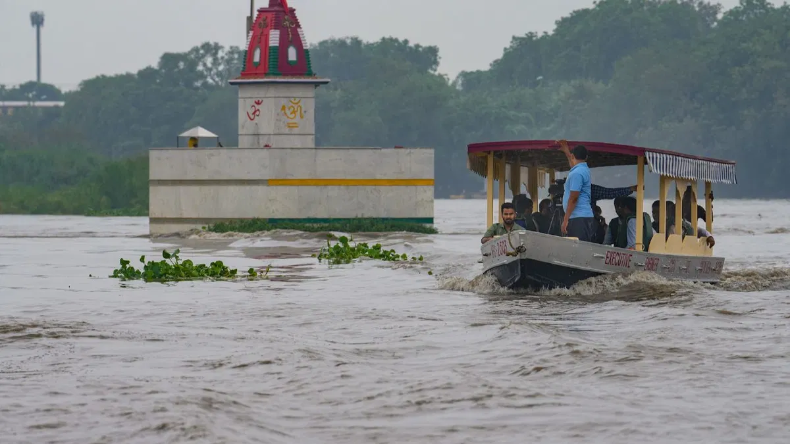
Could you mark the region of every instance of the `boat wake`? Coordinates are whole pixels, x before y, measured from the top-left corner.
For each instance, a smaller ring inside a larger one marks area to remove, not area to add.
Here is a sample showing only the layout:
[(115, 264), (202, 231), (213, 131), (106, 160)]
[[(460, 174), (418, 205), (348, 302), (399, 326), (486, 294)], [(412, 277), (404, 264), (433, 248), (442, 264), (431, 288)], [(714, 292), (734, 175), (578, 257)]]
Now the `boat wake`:
[(752, 269), (745, 269), (726, 271), (723, 273), (721, 282), (717, 286), (720, 290), (735, 292), (749, 292), (790, 290), (790, 268), (786, 267), (772, 267), (774, 268)]
[(545, 289), (540, 291), (520, 290), (507, 289), (499, 285), (495, 277), (488, 275), (480, 275), (470, 280), (459, 277), (453, 277), (439, 278), (439, 288), (444, 290), (468, 292), (489, 296), (558, 298), (579, 298), (589, 301), (626, 300), (634, 300), (655, 299), (669, 297), (700, 288), (700, 284), (668, 280), (649, 272), (637, 272), (637, 273), (601, 276), (588, 279), (580, 282), (570, 288)]
[(783, 267), (768, 269), (748, 269), (727, 271), (722, 276), (722, 280), (716, 284), (709, 284), (670, 280), (649, 272), (599, 276), (582, 281), (569, 288), (559, 288), (539, 291), (519, 290), (511, 290), (500, 286), (495, 277), (488, 275), (479, 275), (471, 279), (455, 276), (438, 278), (438, 287), (443, 290), (465, 292), (488, 296), (498, 296), (514, 298), (525, 297), (559, 298), (600, 302), (612, 300), (637, 301), (688, 295), (693, 292), (721, 291), (732, 292), (748, 292), (790, 290), (790, 268)]

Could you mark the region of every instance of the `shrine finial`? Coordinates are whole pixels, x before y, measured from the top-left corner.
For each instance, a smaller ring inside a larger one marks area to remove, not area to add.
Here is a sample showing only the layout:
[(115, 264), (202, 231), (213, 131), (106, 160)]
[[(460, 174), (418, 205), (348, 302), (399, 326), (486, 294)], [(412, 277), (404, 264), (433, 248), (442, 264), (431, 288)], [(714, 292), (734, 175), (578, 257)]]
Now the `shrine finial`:
[(286, 13), (290, 12), (289, 11), (289, 7), (287, 1), (288, 0), (270, 0), (269, 4), (269, 8), (283, 7)]

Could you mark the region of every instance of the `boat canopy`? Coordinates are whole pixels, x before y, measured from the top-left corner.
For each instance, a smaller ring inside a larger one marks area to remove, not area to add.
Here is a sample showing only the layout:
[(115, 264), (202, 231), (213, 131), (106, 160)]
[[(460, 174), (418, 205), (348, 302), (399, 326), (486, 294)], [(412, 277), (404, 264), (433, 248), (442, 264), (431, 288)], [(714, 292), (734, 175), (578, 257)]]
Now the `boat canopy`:
[[(640, 157), (644, 156), (649, 169), (652, 173), (676, 179), (687, 180), (696, 180), (714, 183), (737, 184), (735, 162), (731, 161), (700, 157), (681, 153), (649, 148), (598, 142), (567, 141), (572, 150), (576, 145), (584, 145), (588, 151), (587, 165), (591, 168), (637, 165)], [(496, 159), (504, 159), (509, 168), (517, 165), (522, 168), (533, 167), (561, 172), (570, 170), (567, 160), (554, 140), (527, 140), (525, 141), (512, 141), (477, 143), (468, 145), (468, 168), (483, 177), (487, 177), (487, 154), (493, 152)]]

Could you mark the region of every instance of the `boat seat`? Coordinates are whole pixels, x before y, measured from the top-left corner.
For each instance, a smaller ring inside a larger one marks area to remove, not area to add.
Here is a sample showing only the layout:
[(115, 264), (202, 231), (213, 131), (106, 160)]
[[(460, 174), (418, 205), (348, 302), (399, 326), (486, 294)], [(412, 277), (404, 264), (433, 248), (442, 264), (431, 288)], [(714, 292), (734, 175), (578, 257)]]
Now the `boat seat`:
[(649, 246), (648, 251), (652, 253), (666, 253), (666, 245), (664, 236), (660, 235), (654, 235), (651, 241)]
[(687, 236), (683, 239), (681, 252), (683, 255), (696, 256), (702, 256), (703, 252), (697, 238), (693, 236)]
[(666, 253), (679, 255), (683, 254), (682, 252), (683, 240), (681, 235), (677, 234), (673, 234), (669, 236), (666, 242), (665, 249)]

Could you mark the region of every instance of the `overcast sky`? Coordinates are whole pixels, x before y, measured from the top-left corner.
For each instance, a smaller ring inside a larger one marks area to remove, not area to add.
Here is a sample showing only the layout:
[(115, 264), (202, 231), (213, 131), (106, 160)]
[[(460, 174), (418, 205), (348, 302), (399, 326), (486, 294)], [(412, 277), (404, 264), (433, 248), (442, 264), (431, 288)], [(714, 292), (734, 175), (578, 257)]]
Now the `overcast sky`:
[[(44, 11), (42, 80), (65, 89), (75, 89), (80, 81), (97, 75), (133, 72), (157, 62), (163, 52), (181, 52), (206, 41), (214, 41), (226, 46), (245, 44), (245, 22), (249, 9), (248, 0), (0, 0), (0, 84), (12, 85), (35, 79), (35, 32), (30, 24), (29, 13), (35, 10)], [(441, 58), (440, 71), (453, 77), (462, 70), (486, 69), (493, 60), (499, 57), (514, 35), (552, 30), (556, 20), (574, 10), (592, 6), (593, 0), (289, 0), (289, 5), (296, 9), (309, 43), (332, 37), (357, 36), (369, 42), (387, 36), (407, 38), (414, 43), (439, 46)], [(718, 0), (727, 9), (737, 4), (739, 0)], [(256, 0), (256, 7), (267, 6), (269, 0)]]

